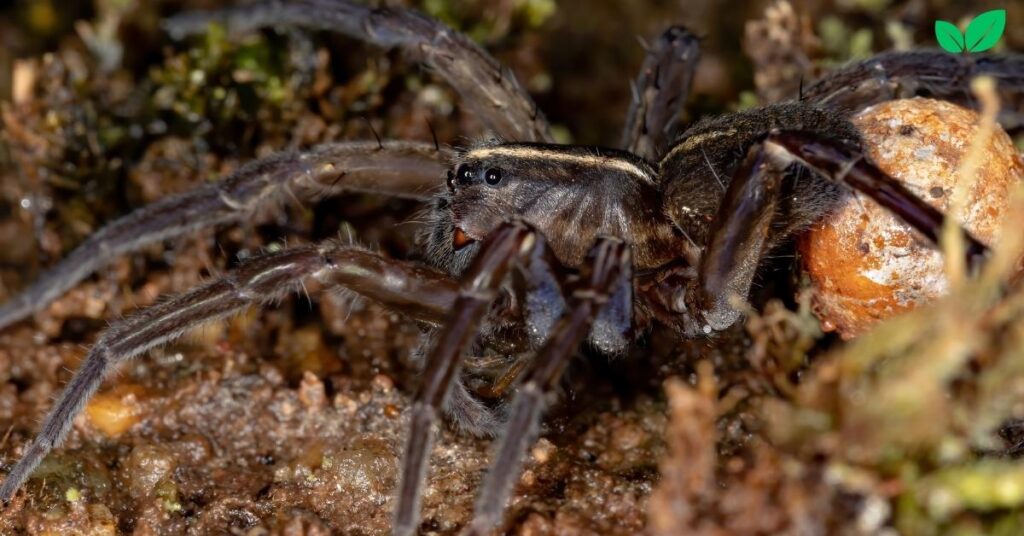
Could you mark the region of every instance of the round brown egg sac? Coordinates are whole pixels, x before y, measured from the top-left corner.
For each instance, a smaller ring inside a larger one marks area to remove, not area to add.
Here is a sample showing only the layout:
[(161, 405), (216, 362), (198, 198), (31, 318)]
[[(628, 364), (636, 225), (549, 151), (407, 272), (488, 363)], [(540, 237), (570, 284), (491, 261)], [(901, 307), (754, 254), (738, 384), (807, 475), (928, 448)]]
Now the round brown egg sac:
[[(941, 253), (926, 239), (864, 194), (850, 194), (834, 214), (814, 226), (799, 240), (802, 262), (812, 284), (814, 306), (825, 330), (837, 330), (844, 339), (855, 337), (882, 319), (904, 312), (945, 293), (948, 287)], [(919, 98), (886, 102), (864, 110), (852, 120), (862, 133), (869, 158), (881, 169), (902, 181), (913, 193), (944, 212), (959, 178), (957, 171), (976, 134), (980, 119), (976, 112), (942, 101)], [(998, 127), (981, 154), (979, 174), (970, 191), (964, 225), (981, 241), (989, 245), (995, 242), (1012, 187), (1024, 180), (1024, 162), (1007, 134)]]

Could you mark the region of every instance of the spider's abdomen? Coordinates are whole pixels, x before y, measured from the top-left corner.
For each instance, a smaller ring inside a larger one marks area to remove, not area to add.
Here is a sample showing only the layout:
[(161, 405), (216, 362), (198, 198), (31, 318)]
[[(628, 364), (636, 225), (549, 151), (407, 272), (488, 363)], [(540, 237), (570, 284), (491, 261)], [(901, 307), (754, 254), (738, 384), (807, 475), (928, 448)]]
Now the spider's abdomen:
[[(828, 138), (845, 140), (859, 145), (860, 137), (853, 125), (842, 116), (804, 103), (792, 102), (722, 116), (697, 123), (679, 136), (660, 163), (660, 185), (664, 193), (664, 210), (674, 223), (700, 245), (705, 243), (708, 230), (734, 172), (749, 148), (775, 129), (811, 132)], [(785, 232), (809, 225), (833, 205), (838, 194), (836, 187), (807, 173), (794, 172), (786, 183), (787, 191), (780, 209), (780, 219), (775, 226)]]

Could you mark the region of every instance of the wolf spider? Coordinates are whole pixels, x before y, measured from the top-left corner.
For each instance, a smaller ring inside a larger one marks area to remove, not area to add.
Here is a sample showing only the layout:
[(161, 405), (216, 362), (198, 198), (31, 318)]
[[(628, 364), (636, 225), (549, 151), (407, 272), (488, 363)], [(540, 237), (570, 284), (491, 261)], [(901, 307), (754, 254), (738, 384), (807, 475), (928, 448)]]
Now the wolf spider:
[[(892, 211), (934, 242), (944, 217), (864, 158), (850, 115), (865, 106), (889, 99), (926, 95), (970, 104), (969, 79), (980, 74), (995, 77), (1005, 97), (1004, 125), (1019, 126), (1024, 57), (1013, 55), (957, 56), (935, 51), (887, 53), (840, 69), (809, 86), (789, 102), (703, 120), (678, 136), (674, 132), (698, 59), (698, 40), (683, 28), (671, 27), (650, 47), (638, 78), (619, 149), (554, 145), (546, 119), (509, 71), (466, 37), (415, 11), (397, 8), (375, 9), (344, 0), (303, 0), (287, 3), (273, 2), (174, 17), (165, 26), (175, 38), (200, 32), (213, 20), (236, 30), (286, 25), (341, 33), (386, 48), (399, 47), (431, 68), (460, 94), (466, 106), (499, 138), (458, 151), (427, 143), (392, 141), (332, 143), (253, 161), (220, 181), (153, 203), (106, 225), (34, 283), (0, 308), (0, 329), (38, 311), (117, 255), (219, 223), (235, 222), (287, 192), (303, 199), (347, 190), (374, 192), (432, 203), (425, 264), (393, 259), (336, 241), (291, 248), (246, 260), (225, 276), (113, 323), (98, 339), (0, 489), (5, 504), (45, 456), (63, 440), (74, 418), (115, 365), (181, 335), (187, 329), (287, 295), (311, 277), (327, 288), (347, 288), (433, 328), (423, 339), (422, 382), (412, 402), (393, 519), (394, 534), (412, 534), (419, 527), (419, 503), (438, 413), (469, 434), (494, 435), (504, 428), (477, 500), (470, 532), (485, 533), (497, 524), (567, 362), (583, 343), (605, 355), (619, 354), (657, 323), (688, 337), (707, 336), (733, 325), (740, 316), (731, 299), (747, 297), (759, 261), (775, 246), (829, 212), (846, 187), (860, 191)], [(470, 394), (459, 373), (465, 353), (506, 358), (509, 366), (515, 394), (501, 417)], [(986, 247), (966, 233), (968, 261), (977, 266), (986, 256)]]

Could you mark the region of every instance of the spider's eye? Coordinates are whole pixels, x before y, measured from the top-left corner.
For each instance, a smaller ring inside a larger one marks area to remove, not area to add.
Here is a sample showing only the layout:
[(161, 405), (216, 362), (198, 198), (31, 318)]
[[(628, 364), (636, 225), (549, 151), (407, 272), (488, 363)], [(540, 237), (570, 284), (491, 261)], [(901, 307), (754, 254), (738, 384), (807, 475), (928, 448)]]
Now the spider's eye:
[(492, 168), (487, 170), (485, 176), (485, 180), (488, 184), (493, 186), (498, 184), (501, 180), (501, 168)]
[(449, 190), (454, 190), (455, 184), (455, 173), (453, 170), (449, 169), (447, 173), (447, 178), (446, 183)]
[(464, 164), (465, 165), (460, 166), (457, 172), (458, 179), (463, 182), (468, 183), (473, 179), (473, 171), (469, 166)]

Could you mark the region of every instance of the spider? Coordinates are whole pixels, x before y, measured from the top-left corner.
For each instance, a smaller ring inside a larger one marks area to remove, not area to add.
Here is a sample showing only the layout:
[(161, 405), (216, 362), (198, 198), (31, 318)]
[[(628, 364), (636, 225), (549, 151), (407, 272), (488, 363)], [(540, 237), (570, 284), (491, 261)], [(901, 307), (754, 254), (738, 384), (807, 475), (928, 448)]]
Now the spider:
[[(647, 51), (619, 149), (554, 145), (546, 119), (512, 74), (468, 38), (415, 11), (399, 8), (373, 8), (345, 0), (301, 0), (287, 3), (272, 2), (173, 17), (165, 25), (174, 38), (200, 32), (213, 20), (237, 30), (287, 25), (338, 32), (385, 48), (398, 47), (415, 56), (452, 86), (497, 138), (458, 151), (427, 143), (389, 141), (333, 143), (256, 160), (217, 182), (153, 203), (106, 225), (19, 295), (0, 307), (0, 328), (27, 318), (116, 256), (208, 226), (237, 221), (287, 192), (303, 199), (343, 191), (368, 191), (429, 202), (431, 217), (423, 264), (391, 258), (337, 241), (290, 248), (249, 259), (223, 277), (112, 323), (96, 342), (0, 489), (0, 500), (8, 502), (42, 459), (62, 441), (75, 417), (109, 372), (119, 363), (169, 341), (193, 327), (287, 295), (308, 279), (356, 292), (430, 327), (422, 342), (422, 382), (408, 411), (409, 431), (403, 452), (393, 520), (394, 534), (412, 534), (419, 528), (419, 504), (436, 423), (441, 415), (467, 433), (499, 437), (491, 467), (482, 482), (469, 532), (486, 533), (498, 523), (567, 362), (583, 345), (605, 355), (619, 354), (658, 323), (686, 337), (710, 336), (735, 324), (741, 315), (732, 300), (747, 298), (758, 264), (770, 250), (828, 213), (847, 187), (860, 191), (888, 208), (934, 242), (945, 218), (862, 156), (859, 136), (847, 117), (867, 105), (890, 99), (924, 94), (970, 104), (968, 82), (976, 75), (992, 75), (1013, 104), (1024, 87), (1024, 57), (1013, 55), (956, 56), (934, 51), (887, 53), (840, 69), (807, 87), (792, 101), (703, 120), (677, 135), (677, 122), (699, 59), (699, 41), (682, 27), (670, 27)], [(506, 358), (514, 391), (504, 411), (495, 411), (472, 396), (462, 380), (460, 364), (467, 353)], [(984, 261), (987, 249), (965, 231), (968, 261), (975, 266)], [(1019, 126), (1019, 110), (1008, 106), (1004, 123)]]

